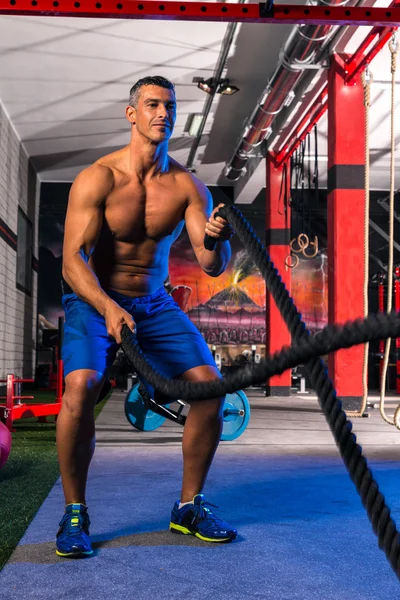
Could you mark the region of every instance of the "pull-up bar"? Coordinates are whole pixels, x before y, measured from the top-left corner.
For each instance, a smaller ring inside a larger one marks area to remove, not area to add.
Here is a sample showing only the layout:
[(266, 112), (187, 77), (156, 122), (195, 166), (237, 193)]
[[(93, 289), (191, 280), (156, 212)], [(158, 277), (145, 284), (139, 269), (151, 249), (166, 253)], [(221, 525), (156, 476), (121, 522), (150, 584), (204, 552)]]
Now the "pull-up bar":
[(317, 6), (274, 5), (264, 2), (257, 4), (243, 4), (216, 2), (185, 2), (148, 0), (142, 1), (126, 0), (0, 0), (0, 14), (70, 17), (94, 17), (109, 18), (201, 21), (242, 22), (297, 24), (376, 26), (383, 25), (397, 28), (400, 24), (400, 7), (380, 8), (369, 7)]

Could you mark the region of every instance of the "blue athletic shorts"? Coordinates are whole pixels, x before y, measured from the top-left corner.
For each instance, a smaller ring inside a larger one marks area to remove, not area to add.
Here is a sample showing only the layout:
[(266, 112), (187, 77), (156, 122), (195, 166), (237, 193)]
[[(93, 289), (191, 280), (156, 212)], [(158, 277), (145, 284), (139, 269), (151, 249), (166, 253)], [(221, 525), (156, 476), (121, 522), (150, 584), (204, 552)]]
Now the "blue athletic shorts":
[[(107, 294), (123, 308), (131, 314), (136, 325), (136, 337), (140, 348), (154, 368), (170, 379), (176, 378), (191, 368), (203, 365), (217, 367), (203, 336), (164, 288), (160, 288), (157, 292), (147, 296), (134, 298), (120, 294), (112, 290), (106, 290)], [(64, 367), (64, 376), (78, 369), (92, 369), (106, 376), (107, 370), (113, 363), (119, 346), (112, 337), (108, 335), (104, 318), (91, 306), (73, 293), (64, 295), (62, 300), (66, 318), (62, 351)], [(154, 389), (148, 382), (143, 381), (152, 398), (154, 398)]]

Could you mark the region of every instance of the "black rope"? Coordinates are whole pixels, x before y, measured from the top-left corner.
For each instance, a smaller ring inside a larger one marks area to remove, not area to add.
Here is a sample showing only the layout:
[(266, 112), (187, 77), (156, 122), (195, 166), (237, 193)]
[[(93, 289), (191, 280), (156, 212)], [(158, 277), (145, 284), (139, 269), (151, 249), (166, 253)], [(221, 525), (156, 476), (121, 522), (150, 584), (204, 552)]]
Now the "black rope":
[(350, 476), (360, 496), (378, 540), (379, 547), (383, 550), (396, 575), (400, 578), (400, 553), (399, 534), (382, 495), (352, 430), (352, 424), (347, 418), (321, 360), (315, 357), (337, 349), (379, 338), (399, 337), (400, 317), (397, 313), (389, 315), (373, 315), (362, 321), (347, 324), (343, 327), (329, 326), (314, 336), (310, 335), (279, 274), (265, 249), (249, 224), (235, 206), (224, 206), (219, 209), (221, 216), (227, 220), (233, 228), (262, 275), (271, 294), (295, 342), (292, 347), (274, 355), (271, 359), (250, 367), (246, 367), (221, 381), (198, 383), (168, 380), (152, 369), (133, 340), (130, 330), (125, 325), (122, 330), (123, 347), (136, 370), (162, 393), (174, 397), (189, 398), (214, 397), (246, 387), (252, 383), (258, 383), (293, 366), (306, 361), (306, 370), (312, 386), (317, 393), (322, 411), (328, 423)]
[(262, 359), (259, 364), (249, 364), (219, 380), (214, 381), (194, 383), (177, 379), (172, 380), (162, 375), (149, 364), (146, 358), (128, 327), (124, 326), (122, 333), (123, 347), (128, 358), (134, 365), (137, 372), (166, 397), (164, 403), (169, 403), (174, 399), (192, 400), (223, 396), (254, 384), (263, 383), (272, 376), (281, 374), (288, 369), (334, 351), (377, 340), (398, 337), (400, 333), (400, 314), (394, 312), (388, 315), (383, 313), (373, 314), (363, 320), (350, 321), (343, 326), (331, 325), (326, 327), (313, 336), (303, 336), (290, 347), (285, 348), (266, 359)]

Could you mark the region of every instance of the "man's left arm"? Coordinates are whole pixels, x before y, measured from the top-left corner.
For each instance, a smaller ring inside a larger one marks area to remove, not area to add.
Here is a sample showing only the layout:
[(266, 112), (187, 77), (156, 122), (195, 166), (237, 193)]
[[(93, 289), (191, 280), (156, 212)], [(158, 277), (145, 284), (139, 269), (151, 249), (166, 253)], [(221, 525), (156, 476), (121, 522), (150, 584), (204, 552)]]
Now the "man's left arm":
[[(228, 222), (220, 217), (215, 218), (214, 216), (221, 204), (213, 210), (213, 200), (211, 194), (204, 184), (197, 180), (194, 180), (189, 194), (188, 203), (185, 213), (185, 223), (190, 240), (197, 259), (203, 271), (213, 277), (217, 277), (224, 272), (231, 258), (231, 249), (229, 241), (234, 232)], [(204, 248), (204, 241), (205, 233), (217, 240), (214, 250), (210, 251)]]

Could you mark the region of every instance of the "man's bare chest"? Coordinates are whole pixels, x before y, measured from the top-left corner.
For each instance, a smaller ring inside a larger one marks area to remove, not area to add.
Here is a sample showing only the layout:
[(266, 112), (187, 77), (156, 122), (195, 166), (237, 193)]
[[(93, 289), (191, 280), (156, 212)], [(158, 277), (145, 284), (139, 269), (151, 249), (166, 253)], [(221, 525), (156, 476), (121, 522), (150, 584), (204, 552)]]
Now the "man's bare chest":
[(126, 242), (135, 243), (149, 239), (157, 241), (174, 234), (176, 229), (183, 220), (186, 206), (186, 196), (175, 186), (163, 186), (159, 185), (143, 186), (137, 185), (133, 186), (126, 186), (114, 190), (107, 199), (105, 209), (105, 220), (115, 239)]

